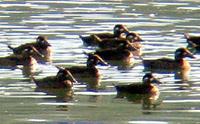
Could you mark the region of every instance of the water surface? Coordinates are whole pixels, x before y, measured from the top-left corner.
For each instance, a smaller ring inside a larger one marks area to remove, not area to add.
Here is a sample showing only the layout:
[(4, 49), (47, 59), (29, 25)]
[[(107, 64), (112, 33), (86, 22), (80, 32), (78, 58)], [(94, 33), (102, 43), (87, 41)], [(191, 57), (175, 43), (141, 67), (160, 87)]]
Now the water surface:
[[(54, 48), (53, 61), (53, 65), (80, 65), (85, 64), (87, 57), (83, 53), (84, 51), (89, 52), (94, 51), (94, 48), (84, 46), (79, 36), (93, 33), (104, 32), (112, 32), (112, 29), (115, 24), (123, 24), (127, 26), (129, 30), (139, 32), (144, 40), (143, 44), (144, 58), (153, 58), (168, 57), (173, 58), (175, 50), (179, 47), (186, 47), (187, 43), (183, 35), (184, 32), (192, 33), (196, 34), (199, 33), (200, 5), (197, 0), (169, 0), (165, 1), (159, 0), (142, 0), (138, 1), (128, 0), (66, 0), (59, 1), (53, 0), (48, 0), (44, 1), (40, 0), (3, 0), (0, 4), (0, 56), (5, 56), (12, 53), (7, 47), (8, 44), (15, 46), (34, 41), (38, 35), (46, 35)], [(160, 86), (161, 94), (157, 101), (159, 104), (155, 107), (144, 109), (142, 99), (136, 100), (120, 99), (116, 99), (116, 91), (113, 84), (127, 84), (140, 82), (144, 74), (142, 65), (140, 60), (137, 60), (138, 65), (130, 70), (119, 70), (116, 66), (102, 67), (98, 67), (103, 75), (102, 82), (102, 88), (95, 92), (87, 90), (85, 82), (80, 85), (75, 85), (73, 92), (64, 91), (59, 93), (46, 91), (38, 91), (33, 83), (29, 81), (22, 75), (21, 70), (0, 69), (0, 120), (5, 124), (12, 124), (30, 123), (39, 124), (43, 123), (50, 124), (58, 123), (67, 124), (110, 124), (123, 123), (138, 124), (143, 123), (154, 124), (183, 123), (187, 124), (200, 122), (200, 109), (199, 105), (200, 101), (200, 94), (199, 89), (200, 85), (199, 74), (198, 70), (200, 65), (198, 61), (199, 55), (197, 54), (197, 60), (187, 59), (192, 65), (189, 83), (178, 83), (179, 79), (175, 79), (173, 74), (161, 74), (155, 73), (155, 76), (160, 78), (165, 83)], [(36, 77), (39, 78), (56, 74), (57, 69), (52, 65), (40, 65), (41, 74)]]

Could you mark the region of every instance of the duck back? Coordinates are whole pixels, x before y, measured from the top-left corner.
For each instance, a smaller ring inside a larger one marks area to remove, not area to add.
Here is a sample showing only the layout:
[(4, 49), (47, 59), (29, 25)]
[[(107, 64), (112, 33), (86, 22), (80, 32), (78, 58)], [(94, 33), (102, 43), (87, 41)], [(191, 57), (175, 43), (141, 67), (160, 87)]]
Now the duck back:
[(152, 87), (151, 86), (147, 84), (148, 85), (144, 84), (132, 84), (128, 85), (119, 85), (115, 86), (118, 93), (119, 92), (123, 92), (135, 94), (147, 94), (151, 92)]
[[(84, 45), (92, 46), (97, 45), (97, 44), (93, 36), (91, 35), (87, 36), (80, 36), (81, 40), (83, 41)], [(98, 36), (100, 39), (113, 38), (114, 38), (114, 35), (110, 33), (101, 33), (97, 34), (94, 35)]]
[(165, 70), (170, 69), (175, 69), (180, 67), (179, 63), (176, 61), (172, 59), (164, 58), (160, 58), (162, 59), (152, 60), (143, 60), (143, 64), (145, 68), (156, 69), (167, 69)]
[(98, 55), (105, 60), (121, 60), (131, 56), (132, 54), (129, 50), (123, 49), (125, 50), (111, 49), (106, 49), (108, 50), (97, 51), (94, 53)]

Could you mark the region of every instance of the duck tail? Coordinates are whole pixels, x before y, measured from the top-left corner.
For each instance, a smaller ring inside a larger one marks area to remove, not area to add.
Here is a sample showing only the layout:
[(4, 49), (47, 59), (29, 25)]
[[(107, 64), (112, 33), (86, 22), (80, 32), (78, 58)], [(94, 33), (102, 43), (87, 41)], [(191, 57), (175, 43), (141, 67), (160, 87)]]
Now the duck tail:
[(79, 35), (79, 38), (83, 39), (83, 36), (81, 35)]

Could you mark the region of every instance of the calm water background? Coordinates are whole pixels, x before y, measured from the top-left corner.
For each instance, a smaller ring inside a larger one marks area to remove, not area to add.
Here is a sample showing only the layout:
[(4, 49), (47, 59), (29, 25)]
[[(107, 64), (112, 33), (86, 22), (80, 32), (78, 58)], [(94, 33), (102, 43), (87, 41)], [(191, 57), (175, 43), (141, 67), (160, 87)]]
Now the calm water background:
[[(179, 47), (186, 47), (186, 41), (183, 36), (184, 32), (198, 34), (200, 29), (199, 25), (200, 19), (200, 2), (197, 0), (133, 0), (64, 0), (60, 1), (48, 0), (28, 0), (24, 1), (20, 0), (2, 0), (0, 3), (0, 56), (5, 56), (12, 53), (7, 47), (7, 43), (16, 46), (25, 43), (34, 41), (37, 36), (42, 34), (47, 36), (54, 49), (53, 63), (57, 65), (80, 65), (85, 64), (86, 58), (82, 51), (93, 51), (92, 47), (85, 47), (79, 37), (79, 35), (101, 32), (112, 32), (112, 29), (115, 24), (123, 24), (127, 26), (129, 30), (139, 32), (144, 40), (143, 44), (144, 58), (173, 57), (175, 49)], [(137, 66), (130, 70), (118, 70), (115, 66), (105, 67), (99, 67), (103, 75), (102, 82), (102, 89), (97, 92), (90, 92), (86, 90), (86, 85), (75, 85), (73, 99), (68, 92), (60, 94), (49, 93), (42, 91), (36, 91), (34, 83), (28, 81), (23, 76), (20, 70), (0, 69), (0, 124), (44, 124), (42, 123), (51, 124), (57, 123), (62, 124), (96, 124), (149, 123), (168, 124), (183, 123), (187, 124), (192, 123), (200, 123), (200, 95), (199, 86), (200, 88), (199, 70), (200, 64), (199, 59), (200, 55), (196, 54), (197, 60), (188, 59), (193, 67), (190, 76), (189, 89), (181, 90), (181, 86), (186, 84), (177, 84), (173, 74), (154, 74), (166, 83), (160, 86), (161, 92), (159, 99), (162, 103), (154, 109), (143, 110), (141, 103), (137, 103), (131, 102), (125, 99), (115, 99), (116, 91), (112, 84), (124, 84), (140, 82), (144, 74), (142, 65), (139, 60)], [(56, 74), (56, 68), (51, 65), (39, 65), (42, 73), (36, 77), (38, 78)]]

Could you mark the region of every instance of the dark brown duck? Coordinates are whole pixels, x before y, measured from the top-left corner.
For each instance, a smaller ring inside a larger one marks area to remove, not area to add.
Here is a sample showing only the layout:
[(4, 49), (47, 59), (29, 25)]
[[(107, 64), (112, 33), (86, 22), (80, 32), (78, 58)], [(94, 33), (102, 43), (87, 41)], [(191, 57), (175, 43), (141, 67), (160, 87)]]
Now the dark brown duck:
[(17, 47), (15, 47), (15, 48), (9, 45), (8, 48), (9, 48), (14, 51), (12, 52), (17, 55), (17, 54), (21, 54), (23, 50), (31, 46), (32, 47), (34, 48), (42, 54), (42, 56), (40, 55), (39, 57), (38, 54), (34, 54), (34, 53), (32, 54), (34, 58), (35, 58), (39, 61), (41, 61), (50, 62), (52, 59), (52, 49), (50, 44), (48, 43), (47, 38), (48, 37), (42, 36), (38, 36), (36, 40), (36, 42), (29, 43), (23, 44)]
[(188, 49), (184, 48), (178, 48), (175, 52), (175, 59), (164, 58), (152, 60), (143, 60), (143, 64), (145, 68), (153, 69), (170, 70), (174, 70), (185, 69), (189, 70), (190, 69), (190, 65), (188, 61), (183, 59), (186, 57), (192, 58), (196, 58), (194, 56)]
[[(118, 24), (114, 26), (113, 33), (104, 33), (94, 34), (97, 36), (101, 39), (107, 39), (112, 38), (110, 39), (117, 38), (123, 38), (122, 34), (125, 33), (125, 34), (129, 32), (127, 28), (123, 25), (122, 24)], [(97, 44), (95, 40), (94, 41), (93, 33), (92, 35), (86, 36), (81, 36), (80, 34), (80, 37), (86, 46), (87, 45), (95, 45)]]
[(142, 81), (142, 83), (137, 83), (126, 85), (116, 85), (115, 87), (117, 91), (117, 93), (122, 93), (122, 92), (134, 94), (159, 94), (159, 90), (157, 86), (157, 84), (158, 84), (162, 83), (157, 79), (150, 73), (148, 73), (144, 75)]
[(35, 83), (38, 88), (47, 88), (48, 90), (48, 88), (52, 89), (50, 88), (57, 89), (71, 89), (73, 87), (73, 83), (77, 81), (75, 79), (72, 75), (67, 69), (59, 69), (59, 70), (56, 75), (57, 76), (50, 76), (40, 79), (35, 79), (33, 76), (32, 79), (34, 83)]

